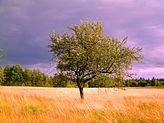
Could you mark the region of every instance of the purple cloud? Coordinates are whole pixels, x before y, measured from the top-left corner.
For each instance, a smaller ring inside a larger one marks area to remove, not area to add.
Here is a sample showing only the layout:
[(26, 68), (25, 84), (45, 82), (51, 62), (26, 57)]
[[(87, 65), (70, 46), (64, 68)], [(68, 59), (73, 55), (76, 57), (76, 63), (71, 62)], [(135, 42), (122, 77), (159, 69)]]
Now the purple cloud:
[(119, 37), (121, 39), (128, 34), (129, 38), (129, 45), (142, 47), (145, 58), (142, 63), (134, 65), (134, 70), (140, 76), (151, 76), (156, 75), (164, 78), (163, 70), (164, 66), (164, 55), (162, 55), (164, 52), (164, 22), (164, 18), (163, 14), (164, 10), (164, 0), (125, 0), (84, 0), (45, 0), (34, 0), (23, 1), (19, 0), (15, 1), (11, 0), (0, 0), (0, 48), (3, 48), (4, 52), (3, 64), (14, 64), (16, 63), (24, 65), (31, 65), (36, 64), (39, 68), (40, 64), (47, 64), (51, 57), (51, 53), (48, 52), (47, 44), (50, 44), (48, 35), (50, 32), (55, 31), (62, 33), (63, 31), (67, 31), (66, 27), (73, 23), (79, 23), (80, 19), (87, 19), (93, 20), (97, 19), (103, 22), (105, 27), (105, 31), (110, 35)]

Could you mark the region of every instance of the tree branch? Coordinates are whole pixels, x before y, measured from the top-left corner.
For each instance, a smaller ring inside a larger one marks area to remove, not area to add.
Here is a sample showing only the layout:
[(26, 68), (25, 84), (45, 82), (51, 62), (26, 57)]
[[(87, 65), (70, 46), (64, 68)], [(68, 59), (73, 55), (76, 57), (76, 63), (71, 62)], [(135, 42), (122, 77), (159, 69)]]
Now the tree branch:
[(81, 83), (85, 83), (89, 81), (90, 80), (91, 80), (96, 77), (96, 74), (92, 74), (89, 78), (84, 79), (84, 77), (81, 81)]

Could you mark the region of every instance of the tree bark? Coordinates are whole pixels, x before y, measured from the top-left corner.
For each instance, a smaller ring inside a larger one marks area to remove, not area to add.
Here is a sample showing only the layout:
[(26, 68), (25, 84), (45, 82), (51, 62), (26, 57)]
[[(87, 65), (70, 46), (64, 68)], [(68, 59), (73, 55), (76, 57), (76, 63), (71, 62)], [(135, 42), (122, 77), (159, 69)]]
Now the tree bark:
[(80, 96), (83, 101), (84, 98), (83, 87), (79, 87), (80, 95)]
[(80, 92), (80, 96), (82, 100), (84, 99), (83, 86), (79, 83), (81, 82), (77, 81), (77, 85), (79, 89)]

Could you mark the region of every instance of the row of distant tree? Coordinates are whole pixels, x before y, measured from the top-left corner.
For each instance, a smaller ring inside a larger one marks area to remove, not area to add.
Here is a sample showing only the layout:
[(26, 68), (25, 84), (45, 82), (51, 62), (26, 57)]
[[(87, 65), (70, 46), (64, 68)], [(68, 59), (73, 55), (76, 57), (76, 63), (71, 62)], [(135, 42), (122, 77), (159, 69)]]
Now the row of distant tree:
[(151, 79), (146, 79), (142, 78), (136, 79), (126, 80), (125, 82), (125, 86), (135, 87), (139, 87), (152, 86), (164, 86), (164, 79), (162, 78), (159, 79), (154, 77)]
[(41, 72), (39, 69), (36, 69), (32, 70), (28, 68), (22, 68), (20, 65), (16, 64), (17, 65), (10, 66), (8, 65), (4, 67), (0, 66), (0, 85), (7, 86), (26, 86), (43, 87), (76, 87), (76, 85), (72, 82), (67, 79), (67, 78), (60, 74), (55, 74), (53, 77)]
[(142, 78), (136, 79), (120, 80), (115, 79), (111, 78), (98, 78), (89, 82), (88, 81), (88, 86), (91, 87), (138, 87), (153, 86), (164, 86), (164, 79), (160, 78), (162, 79), (158, 79), (154, 77), (152, 79), (148, 79)]
[(23, 69), (20, 65), (16, 64), (17, 65), (10, 66), (8, 65), (4, 67), (0, 67), (0, 83), (1, 85), (10, 86), (51, 86), (52, 84), (51, 77), (50, 77), (47, 75), (41, 72), (39, 69), (31, 70), (28, 68)]
[[(0, 85), (9, 86), (34, 86), (39, 87), (37, 86), (44, 87), (77, 87), (75, 83), (66, 78), (64, 75), (60, 74), (56, 74), (53, 76), (49, 76), (43, 73), (38, 69), (31, 70), (28, 68), (23, 68), (19, 65), (15, 64), (17, 65), (10, 66), (8, 65), (4, 67), (1, 66), (0, 69)], [(146, 79), (142, 78), (138, 79), (122, 80), (122, 81), (115, 79), (103, 76), (98, 76), (98, 77), (92, 80), (88, 81), (85, 85), (85, 87), (115, 87), (119, 86), (134, 87), (138, 87), (143, 86), (141, 87), (148, 86), (164, 86), (164, 79), (157, 79), (153, 77), (152, 79)]]

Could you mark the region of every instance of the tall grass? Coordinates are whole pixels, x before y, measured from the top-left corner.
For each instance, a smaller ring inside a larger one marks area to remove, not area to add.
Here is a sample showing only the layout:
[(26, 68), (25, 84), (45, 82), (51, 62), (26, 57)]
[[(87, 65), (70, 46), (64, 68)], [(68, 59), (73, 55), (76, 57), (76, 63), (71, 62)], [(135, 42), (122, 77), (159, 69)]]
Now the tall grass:
[(80, 100), (77, 89), (73, 89), (41, 88), (34, 88), (12, 87), (0, 87), (0, 123), (111, 123), (157, 123), (164, 123), (164, 89), (139, 89), (131, 88), (124, 91), (123, 90), (103, 89), (85, 89), (85, 100), (83, 101)]

